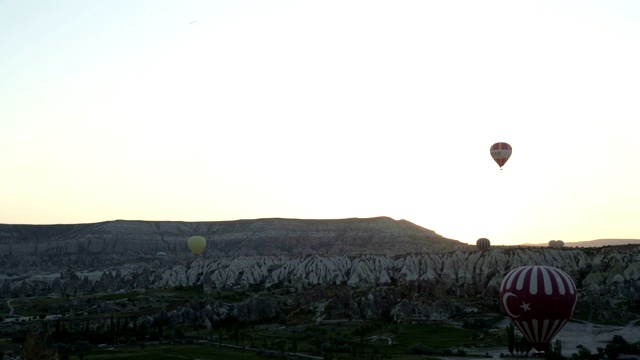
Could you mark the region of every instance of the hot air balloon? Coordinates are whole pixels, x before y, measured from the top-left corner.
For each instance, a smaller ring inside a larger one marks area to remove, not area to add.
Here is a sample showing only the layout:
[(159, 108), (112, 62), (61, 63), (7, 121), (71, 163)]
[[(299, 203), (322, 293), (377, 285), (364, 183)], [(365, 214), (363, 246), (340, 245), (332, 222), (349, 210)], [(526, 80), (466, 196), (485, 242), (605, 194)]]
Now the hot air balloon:
[(560, 249), (564, 246), (564, 242), (561, 240), (553, 240), (549, 241), (549, 246), (552, 248)]
[(486, 238), (479, 238), (476, 242), (477, 247), (482, 251), (485, 251), (489, 249), (490, 247), (490, 241)]
[(500, 290), (501, 307), (524, 336), (537, 351), (544, 351), (551, 341), (573, 314), (577, 298), (577, 290), (574, 282), (569, 275), (557, 268), (545, 266), (523, 266), (510, 271), (503, 280)]
[(193, 253), (197, 258), (204, 249), (206, 245), (206, 241), (204, 237), (200, 236), (191, 236), (188, 240), (187, 244), (192, 253)]
[(492, 145), (490, 149), (490, 153), (495, 162), (499, 165), (501, 170), (511, 155), (512, 151), (512, 147), (508, 144), (504, 142), (499, 142)]

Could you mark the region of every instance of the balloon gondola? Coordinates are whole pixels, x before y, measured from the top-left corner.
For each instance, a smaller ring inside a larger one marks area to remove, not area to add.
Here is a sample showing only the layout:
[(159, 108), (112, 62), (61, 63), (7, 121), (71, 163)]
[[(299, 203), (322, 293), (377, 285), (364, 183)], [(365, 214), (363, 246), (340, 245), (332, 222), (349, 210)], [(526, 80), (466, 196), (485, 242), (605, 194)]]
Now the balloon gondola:
[(545, 351), (552, 340), (572, 316), (577, 300), (577, 290), (574, 282), (569, 275), (557, 268), (546, 266), (523, 266), (510, 271), (503, 280), (500, 289), (500, 302), (502, 308), (522, 334), (537, 351)]

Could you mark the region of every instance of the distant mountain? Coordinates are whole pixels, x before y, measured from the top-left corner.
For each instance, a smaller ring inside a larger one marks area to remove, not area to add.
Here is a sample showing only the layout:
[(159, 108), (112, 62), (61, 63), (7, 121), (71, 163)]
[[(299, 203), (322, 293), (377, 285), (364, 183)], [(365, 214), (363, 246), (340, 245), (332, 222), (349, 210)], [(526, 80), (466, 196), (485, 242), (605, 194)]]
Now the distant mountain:
[(207, 245), (203, 256), (210, 259), (243, 256), (284, 256), (370, 254), (392, 255), (418, 252), (441, 253), (470, 248), (467, 244), (443, 237), (432, 231), (405, 220), (395, 220), (387, 217), (326, 220), (286, 219), (278, 218), (211, 222), (145, 221), (132, 221), (120, 220), (86, 224), (50, 225), (18, 225), (0, 224), (0, 260), (5, 256), (12, 259), (17, 257), (38, 267), (41, 262), (63, 265), (72, 261), (81, 266), (97, 266), (101, 264), (153, 256), (158, 252), (164, 252), (169, 259), (193, 257), (187, 248), (186, 239), (194, 234), (206, 237)]
[[(595, 240), (586, 241), (570, 242), (565, 242), (564, 245), (566, 247), (595, 247), (612, 246), (616, 246), (632, 244), (640, 244), (640, 239), (599, 239)], [(548, 246), (548, 241), (547, 243), (522, 244), (528, 246)]]

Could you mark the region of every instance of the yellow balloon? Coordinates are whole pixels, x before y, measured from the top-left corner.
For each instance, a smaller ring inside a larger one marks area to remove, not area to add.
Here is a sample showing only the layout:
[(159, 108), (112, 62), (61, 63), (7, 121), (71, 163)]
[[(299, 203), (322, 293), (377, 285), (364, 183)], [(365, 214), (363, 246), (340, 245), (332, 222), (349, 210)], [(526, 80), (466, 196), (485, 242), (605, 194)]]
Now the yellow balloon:
[(203, 251), (206, 245), (206, 241), (204, 237), (200, 236), (193, 236), (188, 239), (188, 246), (192, 253), (197, 256)]

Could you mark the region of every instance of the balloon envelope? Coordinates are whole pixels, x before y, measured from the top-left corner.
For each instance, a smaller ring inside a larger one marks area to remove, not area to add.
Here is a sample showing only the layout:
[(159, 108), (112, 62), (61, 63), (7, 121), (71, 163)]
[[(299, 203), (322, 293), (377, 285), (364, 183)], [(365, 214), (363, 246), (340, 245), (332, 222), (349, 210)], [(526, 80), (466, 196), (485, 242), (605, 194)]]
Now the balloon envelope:
[(566, 273), (559, 269), (546, 266), (524, 266), (513, 270), (507, 274), (501, 285), (500, 292), (500, 302), (502, 308), (527, 340), (539, 351), (545, 351), (547, 346), (573, 314), (577, 298), (577, 291), (574, 281)]
[(501, 169), (507, 161), (511, 155), (512, 151), (512, 147), (507, 143), (503, 142), (499, 142), (492, 145), (490, 149), (490, 153), (495, 162), (499, 165)]
[(549, 246), (552, 248), (560, 249), (563, 248), (564, 244), (565, 243), (561, 240), (552, 240), (550, 241), (549, 242)]
[(204, 249), (206, 245), (206, 241), (204, 237), (200, 236), (193, 236), (188, 239), (188, 246), (194, 255), (198, 256)]
[(477, 247), (481, 250), (484, 251), (489, 249), (490, 247), (490, 241), (486, 238), (479, 238), (476, 243)]

